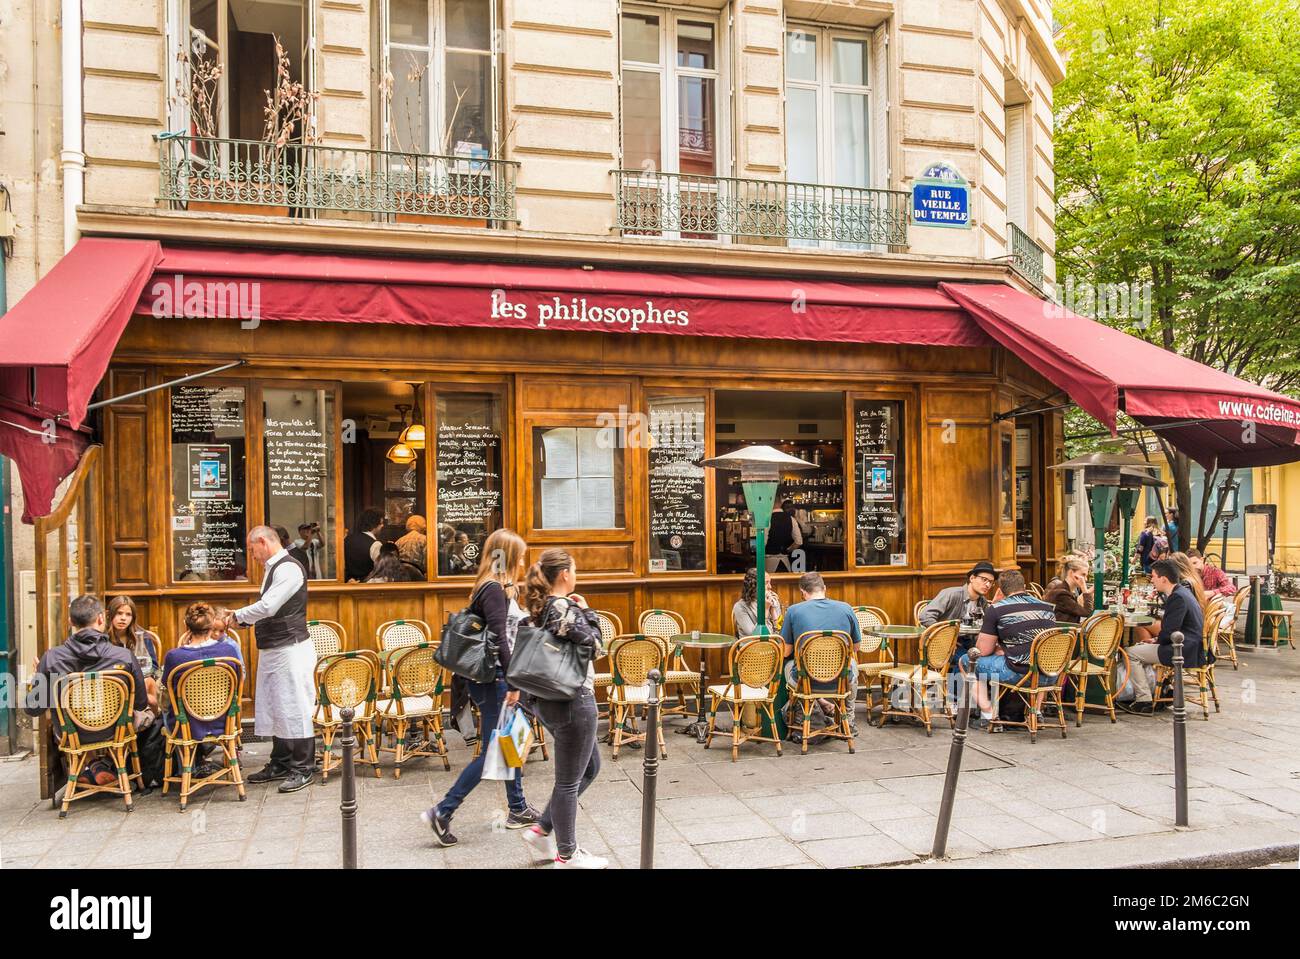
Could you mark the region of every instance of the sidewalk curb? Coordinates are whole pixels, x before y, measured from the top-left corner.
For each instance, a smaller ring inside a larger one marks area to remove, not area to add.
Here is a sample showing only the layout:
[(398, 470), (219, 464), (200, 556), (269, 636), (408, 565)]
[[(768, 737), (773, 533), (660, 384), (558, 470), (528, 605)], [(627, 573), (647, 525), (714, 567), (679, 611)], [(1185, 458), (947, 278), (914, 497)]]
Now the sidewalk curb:
[(1300, 857), (1300, 842), (1265, 846), (1235, 851), (1227, 851), (1201, 856), (1181, 857), (1127, 867), (1142, 870), (1167, 869), (1202, 869), (1255, 868), (1285, 862), (1296, 862)]

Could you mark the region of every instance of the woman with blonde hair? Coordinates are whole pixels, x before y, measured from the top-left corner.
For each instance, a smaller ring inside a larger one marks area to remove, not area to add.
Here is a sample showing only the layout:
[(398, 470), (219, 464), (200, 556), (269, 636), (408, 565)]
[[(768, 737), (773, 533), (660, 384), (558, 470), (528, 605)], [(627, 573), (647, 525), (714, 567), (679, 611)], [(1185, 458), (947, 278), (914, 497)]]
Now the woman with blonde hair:
[(1054, 606), (1056, 621), (1078, 623), (1093, 613), (1092, 588), (1088, 582), (1087, 562), (1078, 556), (1069, 555), (1062, 558), (1058, 576), (1049, 583), (1043, 600)]
[[(504, 677), (510, 661), (516, 617), (512, 624), (511, 607), (516, 604), (517, 582), (523, 572), (527, 554), (527, 544), (517, 533), (505, 528), (492, 532), (484, 542), (468, 610), (482, 619), (495, 638), (498, 662), (496, 678), (488, 683), (467, 682), (470, 697), (479, 710), (478, 739), (486, 747), (490, 733), (496, 729), (502, 709), (518, 704), (519, 692), (508, 687)], [(468, 763), (441, 801), (421, 814), (421, 818), (431, 829), (437, 842), (444, 847), (454, 846), (459, 841), (450, 831), (450, 819), (481, 780), (486, 749), (481, 749), (478, 755)], [(526, 801), (522, 786), (522, 769), (505, 783), (509, 811), (505, 823), (506, 829), (520, 829), (538, 822), (540, 816)]]

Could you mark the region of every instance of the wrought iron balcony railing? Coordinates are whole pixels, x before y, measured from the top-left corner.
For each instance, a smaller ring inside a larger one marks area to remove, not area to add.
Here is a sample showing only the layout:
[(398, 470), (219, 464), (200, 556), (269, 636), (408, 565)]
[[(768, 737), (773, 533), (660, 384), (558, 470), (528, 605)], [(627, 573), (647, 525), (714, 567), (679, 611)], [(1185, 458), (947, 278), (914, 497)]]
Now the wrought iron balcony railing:
[(1008, 246), (1012, 266), (1041, 291), (1045, 281), (1044, 250), (1024, 231), (1014, 223), (1008, 222)]
[(197, 137), (180, 134), (159, 134), (160, 199), (187, 210), (308, 217), (335, 214), (368, 214), (375, 219), (411, 223), (428, 222), (475, 226), (503, 226), (516, 221), (516, 162), (463, 156), (446, 156), (295, 144), (280, 146), (265, 142)]
[(697, 239), (729, 238), (736, 242), (761, 242), (775, 240), (855, 246), (907, 246), (910, 196), (905, 192), (801, 183), (686, 174), (615, 170), (617, 196), (616, 225), (625, 235), (664, 236)]

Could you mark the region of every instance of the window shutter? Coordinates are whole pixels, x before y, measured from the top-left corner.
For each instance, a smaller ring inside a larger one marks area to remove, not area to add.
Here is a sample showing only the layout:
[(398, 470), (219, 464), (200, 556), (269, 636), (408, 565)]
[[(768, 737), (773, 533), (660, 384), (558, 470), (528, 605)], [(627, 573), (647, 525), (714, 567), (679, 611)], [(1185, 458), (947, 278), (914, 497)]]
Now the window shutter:
[(1027, 186), (1025, 144), (1025, 107), (1021, 105), (1006, 108), (1006, 165), (1007, 193), (1007, 220), (1027, 232)]

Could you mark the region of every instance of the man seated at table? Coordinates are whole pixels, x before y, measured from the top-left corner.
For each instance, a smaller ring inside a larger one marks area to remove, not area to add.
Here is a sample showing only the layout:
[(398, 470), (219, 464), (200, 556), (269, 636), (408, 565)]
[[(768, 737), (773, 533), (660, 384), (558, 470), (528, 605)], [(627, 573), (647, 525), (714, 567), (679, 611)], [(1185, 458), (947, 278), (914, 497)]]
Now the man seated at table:
[[(786, 683), (791, 689), (798, 686), (793, 656), (795, 642), (804, 633), (810, 631), (837, 630), (848, 634), (851, 641), (851, 656), (861, 642), (860, 628), (852, 607), (846, 603), (827, 598), (825, 582), (819, 572), (807, 572), (800, 577), (799, 584), (802, 601), (791, 605), (786, 611), (781, 631), (784, 642)], [(856, 698), (857, 684), (857, 669), (850, 670), (850, 727), (856, 732), (856, 721), (851, 707)], [(802, 725), (803, 717), (798, 701), (794, 701), (791, 720), (788, 724), (792, 736), (796, 735), (794, 727)], [(831, 715), (831, 705), (824, 700), (819, 703), (828, 723)]]
[[(974, 625), (982, 622), (989, 604), (988, 595), (996, 583), (997, 571), (990, 562), (980, 561), (969, 571), (965, 584), (942, 589), (923, 609), (918, 618), (919, 625), (929, 627), (939, 622), (957, 620), (966, 625)], [(952, 665), (974, 643), (973, 637), (962, 636), (952, 659)]]
[[(1037, 598), (1027, 589), (1023, 575), (1017, 568), (1001, 571), (997, 581), (1001, 597), (989, 605), (975, 644), (980, 654), (976, 666), (976, 691), (981, 717), (971, 720), (972, 728), (987, 728), (995, 717), (988, 683), (994, 681), (1009, 685), (1019, 682), (1029, 670), (1029, 661), (1033, 640), (1044, 630), (1055, 628), (1055, 611), (1052, 605)], [(969, 669), (969, 651), (959, 658), (959, 667)], [(1034, 707), (1041, 708), (1041, 693)]]
[[(130, 673), (134, 681), (133, 724), (136, 729), (143, 783), (146, 788), (161, 784), (161, 731), (149, 706), (145, 680), (136, 656), (129, 650), (114, 644), (105, 633), (107, 620), (105, 608), (98, 598), (89, 594), (76, 597), (69, 606), (69, 619), (74, 632), (67, 640), (47, 651), (39, 660), (25, 704), (26, 713), (34, 718), (53, 706), (57, 678), (74, 673), (120, 670)], [(82, 775), (83, 780), (105, 785), (116, 780), (107, 762), (101, 760), (89, 765)], [(97, 732), (77, 730), (82, 744), (113, 739), (114, 726)]]
[(1182, 631), (1184, 662), (1186, 667), (1199, 667), (1202, 663), (1203, 635), (1203, 612), (1190, 585), (1180, 579), (1177, 563), (1163, 558), (1152, 564), (1151, 583), (1165, 597), (1165, 608), (1158, 636), (1151, 638), (1144, 637), (1128, 650), (1132, 666), (1131, 676), (1135, 690), (1135, 699), (1124, 707), (1129, 713), (1148, 714), (1153, 711), (1151, 683), (1145, 668), (1159, 663), (1166, 666), (1172, 665), (1172, 633)]
[(1187, 553), (1190, 563), (1200, 576), (1203, 588), (1207, 595), (1212, 594), (1232, 598), (1236, 594), (1237, 588), (1234, 584), (1220, 568), (1206, 561), (1200, 551), (1196, 549), (1189, 549)]

